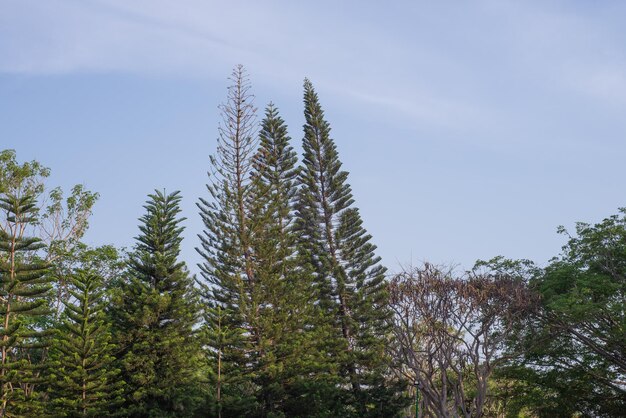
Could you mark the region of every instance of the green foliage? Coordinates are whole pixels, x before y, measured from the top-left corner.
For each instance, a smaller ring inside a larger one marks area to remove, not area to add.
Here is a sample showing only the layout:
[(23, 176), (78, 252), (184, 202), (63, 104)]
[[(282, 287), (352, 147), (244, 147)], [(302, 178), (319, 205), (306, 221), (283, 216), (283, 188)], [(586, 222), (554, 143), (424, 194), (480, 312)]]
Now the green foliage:
[[(36, 161), (19, 163), (13, 150), (0, 151), (0, 416), (109, 416), (150, 417), (235, 416), (282, 417), (317, 416), (366, 417), (397, 416), (407, 411), (406, 382), (393, 376), (391, 364), (406, 372), (402, 359), (389, 359), (390, 316), (386, 272), (365, 229), (316, 92), (308, 79), (304, 84), (304, 116), (303, 160), (300, 168), (283, 119), (273, 104), (268, 106), (257, 137), (256, 110), (249, 80), (242, 66), (234, 68), (226, 102), (222, 107), (216, 155), (211, 157), (209, 199), (201, 199), (198, 205), (204, 226), (198, 251), (202, 255), (200, 291), (179, 256), (183, 232), (179, 192), (149, 194), (136, 246), (128, 257), (112, 246), (92, 248), (81, 242), (98, 195), (77, 184), (66, 196), (59, 187), (46, 192), (45, 181), (51, 171)], [(542, 269), (527, 260), (512, 261), (499, 257), (475, 266), (519, 281), (521, 294), (533, 290), (530, 313), (492, 334), (507, 343), (506, 350), (497, 345), (498, 363), (464, 364), (464, 370), (493, 367), (493, 374), (466, 380), (463, 389), (471, 400), (478, 388), (486, 389), (484, 413), (490, 416), (572, 417), (577, 416), (622, 416), (626, 406), (626, 208), (596, 225), (579, 224), (560, 255)]]
[(386, 306), (385, 268), (380, 265), (380, 258), (375, 255), (375, 247), (363, 226), (358, 209), (353, 207), (354, 200), (347, 179), (348, 173), (342, 170), (336, 147), (330, 136), (330, 125), (325, 119), (316, 93), (310, 81), (305, 80), (304, 87), (305, 118), (303, 148), (303, 168), (299, 178), (302, 185), (297, 206), (298, 231), (301, 238), (299, 248), (300, 253), (306, 256), (314, 271), (314, 278), (318, 291), (319, 301), (329, 325), (336, 331), (328, 345), (343, 381), (337, 390), (349, 387), (342, 395), (342, 403), (347, 408), (340, 413), (345, 416), (387, 416), (395, 414), (403, 404), (399, 392), (403, 384), (386, 380), (386, 360), (384, 352), (387, 321), (389, 317), (389, 311)]
[(220, 107), (222, 113), (223, 123), (220, 128), (216, 155), (211, 157), (211, 180), (207, 187), (212, 200), (200, 199), (198, 206), (205, 230), (199, 236), (202, 245), (198, 250), (204, 260), (199, 266), (204, 281), (200, 283), (206, 306), (205, 312), (208, 338), (207, 347), (214, 378), (215, 405), (213, 409), (223, 416), (239, 416), (257, 410), (256, 389), (253, 379), (252, 358), (258, 349), (259, 334), (256, 289), (257, 279), (255, 275), (251, 242), (252, 226), (250, 222), (250, 211), (252, 187), (251, 178), (255, 148), (256, 111), (250, 91), (250, 84), (242, 65), (234, 69), (226, 103)]
[(540, 297), (541, 306), (538, 315), (529, 318), (524, 330), (525, 338), (511, 341), (509, 349), (512, 353), (518, 353), (507, 366), (498, 371), (498, 375), (514, 382), (516, 397), (511, 401), (510, 410), (529, 411), (541, 417), (569, 417), (579, 414), (586, 416), (620, 416), (626, 408), (626, 390), (623, 383), (626, 379), (626, 299), (626, 212), (622, 209), (620, 215), (614, 215), (595, 225), (578, 223), (575, 236), (570, 236), (563, 227), (558, 230), (570, 237), (561, 256), (553, 259), (547, 267), (540, 269), (529, 263), (508, 263), (509, 268), (517, 267)]
[(64, 310), (65, 305), (71, 298), (70, 290), (75, 270), (88, 270), (101, 277), (103, 286), (107, 288), (115, 288), (121, 279), (126, 266), (122, 251), (111, 245), (106, 245), (98, 247), (91, 247), (81, 242), (77, 242), (70, 251), (64, 252), (62, 257), (56, 258), (50, 267), (50, 273), (54, 278), (54, 283), (52, 304), (54, 311), (54, 316), (50, 317), (51, 324), (57, 322)]
[(125, 254), (124, 250), (117, 248), (112, 245), (105, 245), (97, 247), (91, 247), (79, 241), (68, 255), (55, 261), (52, 267), (55, 277), (58, 281), (62, 281), (66, 278), (70, 280), (75, 270), (82, 269), (92, 271), (102, 278), (105, 287), (114, 287), (116, 282), (123, 274), (126, 265)]
[(201, 388), (198, 382), (200, 358), (199, 340), (194, 329), (198, 321), (198, 310), (193, 281), (189, 275), (183, 262), (178, 261), (183, 228), (180, 224), (184, 219), (178, 218), (180, 197), (179, 191), (168, 195), (156, 191), (145, 204), (146, 214), (140, 218), (140, 235), (136, 238), (137, 244), (128, 261), (128, 279), (113, 293), (111, 315), (114, 321), (116, 342), (119, 346), (118, 357), (123, 379), (127, 384), (125, 407), (127, 416), (141, 416), (176, 417), (193, 416)]
[(41, 410), (40, 399), (34, 387), (42, 381), (41, 371), (45, 357), (45, 319), (49, 311), (47, 296), (51, 287), (48, 272), (48, 264), (38, 257), (38, 251), (45, 247), (38, 237), (28, 235), (39, 221), (38, 198), (43, 191), (43, 179), (49, 174), (49, 170), (34, 162), (20, 164), (16, 162), (14, 151), (2, 151), (0, 155), (0, 344), (0, 416), (13, 416), (21, 414), (34, 414)]
[[(544, 343), (528, 351), (527, 358), (540, 367), (533, 367), (533, 378), (543, 387), (558, 395), (561, 401), (554, 409), (564, 408), (563, 403), (572, 411), (591, 415), (618, 416), (626, 409), (626, 390), (623, 383), (626, 379), (626, 277), (626, 211), (622, 209), (620, 215), (614, 215), (595, 225), (579, 223), (576, 228), (576, 236), (570, 236), (561, 256), (553, 260), (547, 268), (532, 283), (542, 297), (543, 315), (537, 334)], [(561, 233), (568, 233), (561, 227)], [(552, 413), (549, 409), (545, 415)]]
[[(44, 185), (43, 180), (50, 175), (50, 169), (43, 166), (37, 161), (26, 162), (21, 164), (17, 162), (15, 150), (4, 150), (0, 152), (0, 193), (5, 194), (15, 194), (19, 191), (20, 194), (25, 195), (40, 196), (44, 190)], [(36, 210), (34, 214), (39, 213)]]
[[(297, 253), (297, 241), (294, 229), (294, 206), (297, 195), (297, 155), (291, 146), (285, 123), (274, 106), (270, 104), (261, 125), (260, 146), (255, 158), (250, 206), (251, 242), (251, 251), (254, 257), (255, 285), (252, 294), (252, 303), (256, 311), (254, 327), (258, 336), (254, 353), (251, 359), (259, 413), (263, 416), (294, 416), (316, 413), (309, 402), (306, 411), (302, 410), (301, 405), (305, 396), (313, 398), (317, 393), (304, 393), (303, 389), (312, 390), (316, 387), (309, 382), (317, 379), (317, 390), (324, 389), (323, 384), (330, 385), (332, 377), (320, 343), (326, 340), (331, 331), (322, 320), (320, 309), (315, 304), (316, 298), (310, 266)], [(324, 405), (325, 400), (320, 399), (318, 405)]]
[(64, 303), (66, 308), (62, 315), (57, 335), (51, 346), (49, 368), (51, 405), (49, 409), (58, 417), (99, 417), (113, 414), (122, 401), (123, 383), (119, 378), (120, 370), (113, 366), (115, 345), (111, 342), (111, 332), (104, 309), (105, 300), (103, 286), (103, 279), (97, 273), (87, 270), (78, 270), (73, 274), (69, 291), (73, 301)]
[(58, 253), (62, 251), (70, 252), (72, 244), (78, 244), (88, 228), (88, 221), (92, 209), (99, 197), (99, 194), (89, 191), (82, 185), (75, 185), (72, 189), (70, 195), (64, 199), (64, 193), (60, 187), (52, 189), (48, 194), (47, 199), (48, 203), (44, 209), (41, 218), (41, 222), (50, 242), (56, 244), (57, 248), (51, 248), (51, 251), (56, 251), (53, 256), (58, 257), (63, 255)]

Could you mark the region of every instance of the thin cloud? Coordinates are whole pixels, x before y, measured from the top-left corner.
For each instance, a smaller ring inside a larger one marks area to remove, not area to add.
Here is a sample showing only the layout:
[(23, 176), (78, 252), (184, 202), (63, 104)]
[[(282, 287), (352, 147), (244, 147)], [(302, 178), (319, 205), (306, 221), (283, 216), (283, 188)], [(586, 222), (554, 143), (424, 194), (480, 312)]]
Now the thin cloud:
[(423, 127), (425, 123), (437, 127), (463, 127), (463, 129), (472, 129), (489, 123), (491, 111), (484, 110), (470, 104), (454, 100), (446, 99), (430, 94), (415, 94), (414, 97), (419, 97), (419, 100), (395, 96), (376, 95), (359, 91), (350, 91), (348, 94), (360, 101), (371, 103), (403, 116), (411, 124)]
[[(369, 6), (356, 2), (341, 6), (330, 2), (317, 7), (286, 2), (213, 2), (190, 0), (175, 3), (161, 0), (122, 1), (24, 0), (7, 4), (0, 18), (0, 72), (32, 74), (68, 74), (86, 72), (113, 72), (193, 78), (223, 78), (234, 63), (245, 62), (257, 80), (279, 89), (299, 82), (306, 75), (325, 85), (336, 98), (347, 98), (404, 115), (409, 124), (465, 131), (491, 126), (528, 124), (529, 121), (515, 121), (519, 110), (510, 98), (516, 91), (517, 84), (527, 86), (521, 93), (540, 95), (551, 89), (565, 90), (614, 103), (623, 103), (626, 97), (625, 65), (620, 60), (611, 58), (619, 48), (598, 22), (578, 10), (548, 9), (543, 3), (487, 2), (453, 13), (444, 6), (412, 8), (407, 4), (407, 13), (392, 23), (362, 10)], [(450, 16), (444, 30), (432, 21)]]

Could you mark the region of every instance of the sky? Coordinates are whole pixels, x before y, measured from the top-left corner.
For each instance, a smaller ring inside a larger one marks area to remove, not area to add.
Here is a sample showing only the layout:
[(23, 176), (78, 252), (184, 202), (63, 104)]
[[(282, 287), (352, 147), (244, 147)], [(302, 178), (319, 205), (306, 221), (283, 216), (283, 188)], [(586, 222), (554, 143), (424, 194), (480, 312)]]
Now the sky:
[(194, 252), (202, 226), (195, 203), (206, 193), (209, 156), (215, 152), (220, 104), (225, 100), (229, 73), (241, 62), (249, 72), (260, 117), (271, 100), (287, 122), (295, 149), (302, 150), (302, 82), (306, 76), (314, 83), (365, 224), (385, 263), (393, 271), (425, 261), (470, 268), (475, 260), (498, 256), (531, 259), (542, 265), (559, 252), (566, 239), (555, 232), (560, 224), (573, 231), (576, 221), (598, 222), (626, 204), (624, 190), (626, 143), (626, 1), (475, 1), (471, 2), (373, 1), (341, 1), (71, 0), (0, 0), (0, 149), (16, 149), (18, 160), (38, 160), (53, 170), (48, 185), (69, 188), (77, 182), (100, 194), (85, 240), (91, 245), (112, 244), (131, 248), (147, 194), (156, 188), (182, 192), (186, 231), (182, 255), (195, 273), (200, 257)]

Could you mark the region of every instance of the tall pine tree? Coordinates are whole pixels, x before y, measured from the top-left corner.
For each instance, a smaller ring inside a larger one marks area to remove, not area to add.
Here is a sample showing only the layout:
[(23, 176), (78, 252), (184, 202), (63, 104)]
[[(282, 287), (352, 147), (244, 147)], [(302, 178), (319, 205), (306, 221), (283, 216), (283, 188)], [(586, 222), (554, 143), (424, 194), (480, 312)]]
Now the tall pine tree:
[(5, 151), (0, 154), (0, 350), (0, 417), (22, 415), (35, 415), (41, 412), (39, 398), (33, 391), (36, 384), (42, 381), (40, 373), (44, 366), (46, 341), (45, 316), (49, 311), (47, 296), (51, 288), (47, 264), (38, 257), (36, 252), (45, 246), (39, 238), (27, 235), (38, 221), (38, 209), (37, 198), (43, 191), (42, 178), (47, 176), (49, 171), (36, 162), (17, 164), (14, 151)]
[(156, 190), (145, 204), (146, 214), (140, 218), (141, 224), (136, 246), (130, 257), (128, 271), (129, 279), (114, 296), (114, 308), (111, 313), (114, 319), (117, 342), (123, 350), (118, 354), (123, 378), (127, 383), (126, 408), (128, 416), (184, 417), (193, 415), (197, 395), (200, 353), (200, 343), (194, 328), (198, 321), (199, 312), (192, 278), (179, 258), (183, 218), (179, 218), (181, 198), (178, 191), (169, 195)]
[(283, 414), (287, 416), (310, 415), (322, 409), (325, 403), (313, 397), (321, 391), (318, 385), (323, 378), (328, 375), (327, 362), (318, 343), (324, 339), (324, 327), (320, 325), (320, 311), (314, 303), (315, 299), (311, 268), (297, 252), (297, 242), (294, 226), (294, 206), (297, 194), (297, 155), (290, 144), (287, 128), (277, 109), (270, 103), (261, 124), (260, 146), (254, 160), (251, 200), (251, 251), (253, 255), (256, 284), (254, 298), (258, 313), (256, 318), (259, 338), (254, 354), (253, 365), (256, 383), (259, 387), (257, 398), (262, 416)]
[(210, 183), (207, 187), (211, 200), (201, 199), (198, 205), (205, 228), (200, 236), (201, 246), (198, 251), (205, 261), (199, 265), (203, 279), (204, 298), (207, 306), (205, 311), (208, 334), (211, 338), (208, 342), (212, 364), (216, 397), (215, 412), (218, 416), (237, 416), (257, 410), (252, 370), (253, 354), (260, 338), (257, 325), (258, 307), (254, 297), (256, 282), (251, 245), (250, 205), (252, 164), (255, 151), (256, 113), (250, 83), (243, 66), (239, 65), (233, 71), (226, 103), (220, 107), (223, 120), (219, 128), (219, 135), (216, 155), (211, 157)]
[(389, 313), (385, 305), (386, 292), (385, 275), (386, 269), (380, 265), (380, 258), (375, 255), (375, 247), (363, 226), (359, 211), (353, 206), (354, 202), (350, 186), (347, 182), (348, 173), (342, 170), (336, 146), (330, 135), (330, 125), (325, 119), (316, 93), (310, 81), (305, 80), (304, 89), (305, 120), (303, 146), (303, 169), (300, 176), (301, 188), (298, 205), (298, 224), (300, 235), (300, 252), (307, 255), (315, 270), (315, 280), (318, 288), (320, 303), (335, 331), (335, 344), (330, 346), (344, 382), (337, 389), (350, 388), (344, 392), (344, 415), (365, 416), (390, 416), (397, 412), (401, 404), (394, 383), (387, 380), (384, 349), (386, 332), (386, 325)]
[(55, 416), (66, 417), (98, 417), (112, 415), (122, 401), (123, 383), (119, 378), (120, 370), (113, 366), (114, 359), (113, 355), (114, 345), (111, 340), (110, 325), (106, 316), (103, 283), (103, 279), (93, 272), (86, 270), (79, 270), (72, 274), (69, 292), (74, 302), (64, 301), (65, 309), (62, 315), (58, 336), (54, 339), (50, 352), (50, 382), (51, 410), (55, 411)]

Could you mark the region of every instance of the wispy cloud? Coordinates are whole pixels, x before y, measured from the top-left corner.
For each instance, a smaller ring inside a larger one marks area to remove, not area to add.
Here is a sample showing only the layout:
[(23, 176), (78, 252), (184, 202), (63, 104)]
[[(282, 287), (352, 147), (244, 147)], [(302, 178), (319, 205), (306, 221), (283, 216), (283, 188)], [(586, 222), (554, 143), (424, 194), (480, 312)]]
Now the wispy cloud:
[[(8, 73), (47, 74), (86, 72), (121, 72), (189, 77), (224, 77), (225, 69), (240, 61), (248, 64), (256, 77), (272, 83), (298, 82), (307, 75), (332, 91), (346, 97), (386, 107), (393, 106), (422, 122), (443, 123), (446, 114), (455, 108), (454, 113), (464, 112), (469, 106), (455, 103), (455, 99), (438, 97), (436, 92), (411, 96), (415, 75), (408, 70), (415, 67), (415, 60), (435, 62), (432, 51), (408, 40), (395, 38), (386, 32), (386, 24), (370, 17), (363, 21), (350, 19), (351, 11), (329, 4), (323, 7), (295, 7), (289, 2), (276, 3), (183, 1), (176, 4), (157, 0), (130, 2), (117, 0), (88, 2), (53, 0), (43, 3), (32, 0), (11, 3), (0, 19), (0, 53), (4, 58), (0, 63), (0, 71)], [(373, 86), (378, 93), (351, 93), (359, 91), (371, 91)]]
[(151, 74), (197, 75), (210, 69), (211, 58), (227, 59), (240, 54), (236, 47), (207, 31), (199, 31), (185, 24), (123, 9), (112, 4), (52, 0), (45, 2), (25, 1), (12, 3), (10, 9), (0, 16), (0, 50), (4, 58), (0, 63), (0, 70), (8, 73), (49, 74), (84, 72), (108, 72), (112, 71)]
[[(30, 77), (62, 74), (66, 76), (29, 84), (36, 91), (40, 86), (64, 86), (69, 96), (85, 86), (73, 74), (133, 74), (139, 78), (169, 78), (162, 83), (143, 83), (144, 80), (131, 80), (151, 92), (129, 103), (98, 103), (101, 112), (127, 112), (139, 116), (147, 125), (154, 123), (141, 105), (162, 94), (155, 86), (181, 86), (181, 97), (191, 97), (185, 88), (210, 85), (222, 98), (224, 79), (237, 62), (249, 68), (256, 91), (273, 92), (288, 104), (278, 103), (282, 110), (294, 111), (288, 119), (295, 141), (297, 128), (291, 117), (299, 111), (298, 87), (306, 75), (315, 83), (341, 147), (346, 167), (359, 174), (350, 178), (362, 205), (381, 219), (375, 228), (397, 255), (421, 242), (420, 255), (445, 254), (460, 258), (517, 248), (541, 248), (553, 225), (567, 221), (560, 216), (595, 205), (597, 208), (615, 201), (615, 180), (624, 177), (619, 160), (626, 104), (626, 2), (479, 0), (474, 2), (319, 0), (311, 3), (291, 0), (0, 0), (0, 85), (28, 84)], [(21, 107), (10, 103), (14, 96), (4, 95), (5, 120), (16, 119), (14, 111), (29, 122), (46, 112), (58, 123), (42, 124), (35, 138), (45, 138), (53, 130), (72, 138), (75, 119), (82, 117), (77, 102), (63, 117), (48, 109), (46, 97), (58, 97), (44, 89), (30, 93)], [(171, 120), (171, 132), (151, 131), (165, 143), (193, 131), (210, 136), (203, 111), (172, 102), (172, 109), (203, 113), (183, 128)], [(165, 180), (186, 185), (190, 190), (189, 162), (208, 146), (179, 147), (181, 170)], [(138, 144), (151, 135), (130, 133), (115, 121), (107, 127), (107, 135)], [(62, 146), (33, 141), (33, 149), (57, 152), (60, 166), (68, 159)], [(148, 183), (128, 176), (129, 188), (109, 187), (110, 179), (100, 183), (112, 196)], [(96, 79), (95, 90), (128, 85), (115, 78)], [(100, 137), (90, 123), (82, 123), (83, 138)], [(28, 138), (20, 126), (3, 137)], [(102, 146), (113, 163), (117, 148)], [(121, 208), (101, 212), (119, 218)], [(128, 154), (128, 160), (141, 161), (142, 153)], [(490, 237), (480, 250), (476, 237)], [(596, 192), (591, 200), (579, 190)], [(367, 197), (374, 188), (381, 193)]]
[(175, 3), (163, 0), (102, 0), (94, 1), (62, 0), (22, 0), (7, 2), (0, 17), (0, 73), (49, 74), (85, 72), (116, 72), (183, 77), (206, 77), (223, 79), (232, 64), (246, 62), (257, 79), (275, 85), (298, 82), (306, 75), (323, 84), (334, 93), (377, 106), (395, 109), (414, 122), (435, 127), (463, 128), (492, 123), (495, 118), (508, 117), (499, 104), (516, 91), (516, 84), (525, 84), (537, 89), (554, 88), (573, 91), (593, 99), (623, 103), (626, 99), (626, 64), (613, 56), (621, 48), (594, 18), (556, 6), (551, 9), (540, 3), (485, 1), (476, 6), (436, 7), (406, 3), (402, 6), (376, 6), (367, 2), (318, 2), (311, 4), (296, 2), (237, 2), (182, 0)]

